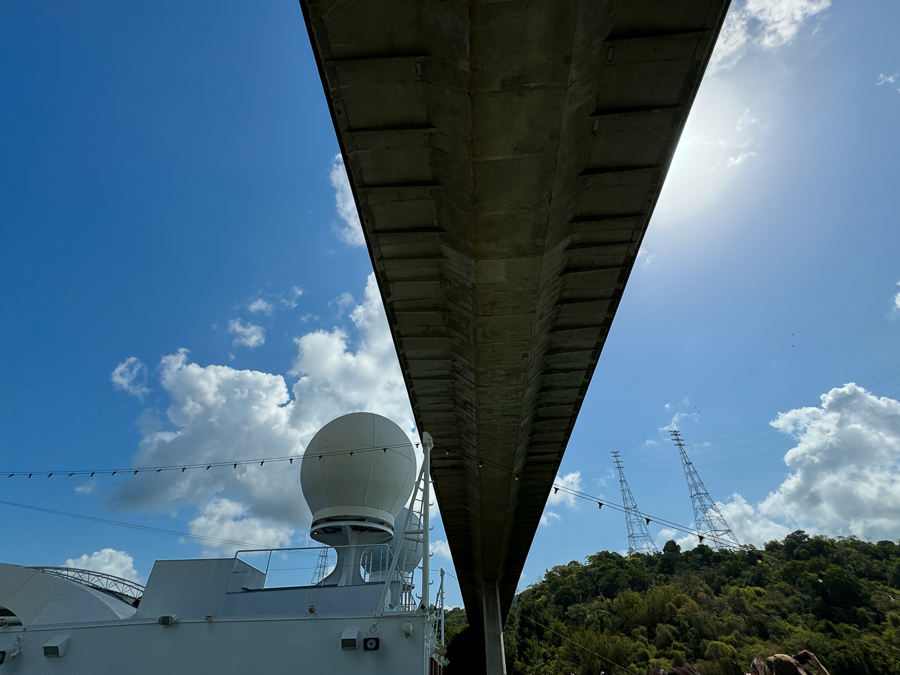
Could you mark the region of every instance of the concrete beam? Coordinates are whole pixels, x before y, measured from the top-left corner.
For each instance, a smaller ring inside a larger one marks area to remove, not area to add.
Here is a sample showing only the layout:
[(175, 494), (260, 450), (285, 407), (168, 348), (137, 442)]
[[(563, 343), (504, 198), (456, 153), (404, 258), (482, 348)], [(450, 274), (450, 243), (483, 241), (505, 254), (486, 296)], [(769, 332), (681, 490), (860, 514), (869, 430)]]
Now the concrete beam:
[(435, 490), (471, 623), (481, 631), (496, 587), (501, 616), (505, 617), (558, 468), (728, 6), (724, 0), (300, 0), (419, 429), (431, 431), (436, 442), (432, 465)]
[(483, 583), (483, 604), (486, 675), (507, 675), (503, 629), (505, 614), (500, 603), (499, 586), (496, 579), (485, 579)]

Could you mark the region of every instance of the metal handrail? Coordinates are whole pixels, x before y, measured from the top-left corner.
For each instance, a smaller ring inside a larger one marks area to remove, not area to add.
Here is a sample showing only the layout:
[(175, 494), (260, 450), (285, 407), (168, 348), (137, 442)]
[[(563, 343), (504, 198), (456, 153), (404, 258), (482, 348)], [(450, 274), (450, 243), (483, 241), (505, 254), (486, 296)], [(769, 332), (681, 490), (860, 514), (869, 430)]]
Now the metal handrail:
[[(242, 549), (235, 552), (233, 560), (240, 560), (240, 554), (268, 554), (265, 570), (259, 570), (268, 576), (271, 564), (272, 554), (280, 552), (297, 552), (301, 553), (308, 552), (312, 554), (333, 549), (361, 549), (368, 550), (369, 556), (363, 555), (362, 565), (364, 573), (364, 578), (367, 582), (372, 571), (371, 566), (375, 559), (374, 551), (378, 550), (386, 553), (384, 560), (390, 568), (395, 556), (390, 548), (390, 542), (379, 544), (358, 544), (331, 546), (281, 547)], [(320, 585), (322, 580), (318, 581), (315, 585)]]
[(35, 566), (29, 568), (54, 576), (78, 583), (109, 594), (134, 606), (138, 604), (145, 591), (145, 587), (135, 582), (101, 572), (76, 568), (64, 567)]

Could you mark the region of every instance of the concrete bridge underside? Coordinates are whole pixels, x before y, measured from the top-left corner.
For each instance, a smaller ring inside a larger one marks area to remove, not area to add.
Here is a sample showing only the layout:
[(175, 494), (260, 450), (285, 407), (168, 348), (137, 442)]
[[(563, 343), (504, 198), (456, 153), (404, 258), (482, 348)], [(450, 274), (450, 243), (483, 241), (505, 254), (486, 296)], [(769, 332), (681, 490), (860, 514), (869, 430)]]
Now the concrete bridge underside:
[(470, 622), (486, 632), (488, 672), (502, 672), (502, 638), (496, 617), (504, 620), (557, 471), (730, 0), (300, 0), (419, 429), (431, 432), (437, 445), (431, 465), (435, 488)]

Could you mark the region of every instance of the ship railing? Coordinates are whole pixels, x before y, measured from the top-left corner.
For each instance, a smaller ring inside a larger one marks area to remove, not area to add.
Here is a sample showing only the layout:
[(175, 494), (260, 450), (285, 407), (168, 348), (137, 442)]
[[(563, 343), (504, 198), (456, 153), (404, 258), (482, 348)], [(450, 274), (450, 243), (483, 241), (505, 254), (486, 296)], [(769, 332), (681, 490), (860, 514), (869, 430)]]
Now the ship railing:
[[(270, 572), (278, 572), (314, 570), (311, 585), (321, 585), (334, 568), (338, 549), (363, 549), (360, 572), (364, 582), (382, 582), (387, 581), (388, 572), (391, 568), (393, 554), (389, 543), (376, 545), (313, 546), (309, 547), (283, 547), (242, 549), (235, 552), (234, 559), (250, 564), (247, 560), (241, 560), (241, 554), (248, 556), (266, 554), (267, 558), (264, 573), (268, 576)], [(314, 555), (317, 559), (315, 564), (301, 567), (272, 567), (272, 557), (279, 553), (308, 556), (309, 563)], [(396, 573), (394, 581), (398, 581)]]

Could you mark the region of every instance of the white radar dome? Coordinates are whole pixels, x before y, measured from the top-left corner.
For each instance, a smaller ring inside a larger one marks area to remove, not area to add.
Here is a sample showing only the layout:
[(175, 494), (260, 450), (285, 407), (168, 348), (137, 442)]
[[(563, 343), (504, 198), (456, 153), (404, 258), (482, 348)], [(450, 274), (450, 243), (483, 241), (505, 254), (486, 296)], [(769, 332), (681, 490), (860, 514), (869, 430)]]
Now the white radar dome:
[(301, 466), (301, 483), (303, 494), (312, 513), (311, 538), (331, 546), (362, 543), (373, 544), (392, 539), (395, 521), (412, 493), (416, 475), (416, 463), (413, 447), (404, 431), (390, 419), (371, 413), (360, 412), (345, 415), (330, 422), (317, 432), (305, 450), (305, 458)]

